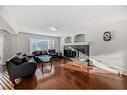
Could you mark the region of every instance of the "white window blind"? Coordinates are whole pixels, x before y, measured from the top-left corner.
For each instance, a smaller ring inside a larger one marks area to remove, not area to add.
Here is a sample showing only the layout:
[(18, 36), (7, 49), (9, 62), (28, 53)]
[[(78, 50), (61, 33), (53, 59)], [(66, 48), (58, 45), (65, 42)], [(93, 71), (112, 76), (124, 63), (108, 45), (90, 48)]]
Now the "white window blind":
[(36, 39), (32, 39), (34, 38), (30, 39), (30, 53), (32, 53), (34, 51), (38, 50), (42, 50), (53, 49), (54, 47), (54, 40), (50, 40)]

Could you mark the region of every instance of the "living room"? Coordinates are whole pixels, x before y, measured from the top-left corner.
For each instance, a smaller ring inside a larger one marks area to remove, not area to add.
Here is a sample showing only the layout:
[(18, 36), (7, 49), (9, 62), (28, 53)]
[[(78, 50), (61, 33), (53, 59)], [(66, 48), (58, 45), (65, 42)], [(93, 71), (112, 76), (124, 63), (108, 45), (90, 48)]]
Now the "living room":
[[(0, 56), (1, 74), (1, 80), (0, 85), (1, 89), (126, 89), (127, 87), (126, 83), (127, 75), (126, 65), (127, 49), (126, 41), (127, 29), (127, 6), (0, 6)], [(17, 57), (17, 56), (25, 58), (25, 62), (21, 62), (17, 59), (14, 59), (15, 55)], [(9, 64), (16, 63), (14, 67)], [(25, 68), (24, 63), (27, 65)]]

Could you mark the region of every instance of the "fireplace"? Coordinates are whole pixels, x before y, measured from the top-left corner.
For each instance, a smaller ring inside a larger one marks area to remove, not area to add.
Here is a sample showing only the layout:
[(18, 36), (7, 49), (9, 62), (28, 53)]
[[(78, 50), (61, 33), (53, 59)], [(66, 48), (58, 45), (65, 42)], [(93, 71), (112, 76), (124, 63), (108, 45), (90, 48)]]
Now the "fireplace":
[(85, 59), (89, 57), (89, 45), (65, 45), (64, 48), (64, 56), (70, 58), (74, 58), (77, 59), (75, 58)]
[(65, 49), (67, 50), (64, 50), (64, 56), (70, 58), (76, 58), (77, 56), (77, 51), (69, 49)]

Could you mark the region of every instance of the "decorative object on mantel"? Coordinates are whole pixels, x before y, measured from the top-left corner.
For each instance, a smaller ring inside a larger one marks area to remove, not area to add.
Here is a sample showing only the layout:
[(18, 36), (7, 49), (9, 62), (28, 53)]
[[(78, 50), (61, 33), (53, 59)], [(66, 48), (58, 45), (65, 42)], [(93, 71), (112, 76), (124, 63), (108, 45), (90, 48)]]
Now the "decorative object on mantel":
[(107, 32), (104, 32), (103, 36), (103, 40), (106, 41), (110, 41), (111, 39), (111, 33), (109, 31), (105, 31)]

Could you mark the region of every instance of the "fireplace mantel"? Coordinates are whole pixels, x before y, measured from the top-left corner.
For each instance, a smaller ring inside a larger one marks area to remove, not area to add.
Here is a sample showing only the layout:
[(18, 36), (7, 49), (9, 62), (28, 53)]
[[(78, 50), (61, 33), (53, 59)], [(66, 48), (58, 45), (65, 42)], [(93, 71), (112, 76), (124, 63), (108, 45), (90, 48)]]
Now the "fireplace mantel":
[(75, 42), (73, 43), (64, 43), (64, 45), (89, 45), (89, 42)]

